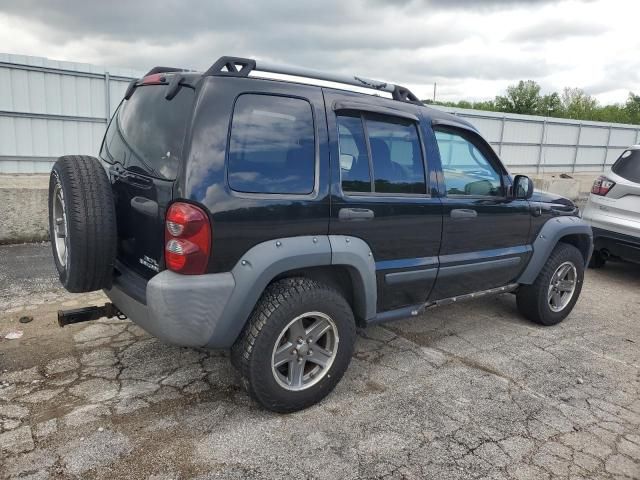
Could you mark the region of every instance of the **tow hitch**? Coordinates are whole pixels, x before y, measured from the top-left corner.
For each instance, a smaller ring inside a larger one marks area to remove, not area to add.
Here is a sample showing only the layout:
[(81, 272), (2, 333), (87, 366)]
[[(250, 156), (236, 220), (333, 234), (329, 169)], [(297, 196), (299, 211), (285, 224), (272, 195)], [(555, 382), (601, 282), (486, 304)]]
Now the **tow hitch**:
[(108, 302), (101, 306), (93, 306), (75, 309), (65, 310), (58, 310), (58, 322), (60, 327), (63, 327), (67, 325), (77, 323), (105, 318), (117, 317), (120, 319), (126, 319), (127, 317), (116, 308), (114, 304)]

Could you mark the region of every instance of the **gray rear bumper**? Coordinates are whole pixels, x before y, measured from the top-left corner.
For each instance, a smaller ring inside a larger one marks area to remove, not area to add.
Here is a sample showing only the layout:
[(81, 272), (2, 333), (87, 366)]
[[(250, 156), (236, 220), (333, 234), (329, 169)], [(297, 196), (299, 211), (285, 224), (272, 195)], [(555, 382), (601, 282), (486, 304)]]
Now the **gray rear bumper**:
[[(215, 334), (224, 310), (235, 287), (234, 276), (230, 273), (189, 276), (182, 275), (166, 270), (153, 277), (146, 285), (146, 305), (127, 293), (127, 287), (116, 280), (111, 290), (105, 290), (106, 295), (110, 298), (114, 305), (135, 323), (151, 334), (171, 344), (196, 347), (205, 346)], [(229, 341), (222, 334), (220, 347), (228, 347)]]

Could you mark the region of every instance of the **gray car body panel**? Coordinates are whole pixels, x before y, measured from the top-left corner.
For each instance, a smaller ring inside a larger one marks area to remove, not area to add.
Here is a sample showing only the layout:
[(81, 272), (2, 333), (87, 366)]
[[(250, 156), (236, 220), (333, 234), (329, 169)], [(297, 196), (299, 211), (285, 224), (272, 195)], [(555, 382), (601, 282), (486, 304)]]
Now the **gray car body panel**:
[(585, 268), (588, 263), (593, 247), (593, 233), (591, 227), (580, 218), (572, 216), (563, 216), (550, 219), (543, 226), (533, 244), (533, 254), (527, 266), (517, 281), (519, 284), (530, 284), (534, 283), (537, 277), (557, 243), (564, 237), (571, 235), (582, 235), (587, 236), (589, 240), (588, 252), (583, 252), (585, 255)]
[(318, 235), (284, 238), (260, 243), (249, 250), (238, 262), (231, 272), (188, 276), (166, 270), (153, 277), (146, 286), (146, 305), (129, 296), (117, 283), (105, 293), (120, 310), (138, 325), (153, 335), (169, 343), (182, 346), (218, 348), (230, 348), (237, 338), (264, 290), (273, 279), (287, 271), (318, 266), (340, 265), (348, 268), (354, 285), (354, 310), (359, 311), (366, 320), (376, 315), (377, 290), (374, 260), (369, 247), (363, 240), (354, 237)]

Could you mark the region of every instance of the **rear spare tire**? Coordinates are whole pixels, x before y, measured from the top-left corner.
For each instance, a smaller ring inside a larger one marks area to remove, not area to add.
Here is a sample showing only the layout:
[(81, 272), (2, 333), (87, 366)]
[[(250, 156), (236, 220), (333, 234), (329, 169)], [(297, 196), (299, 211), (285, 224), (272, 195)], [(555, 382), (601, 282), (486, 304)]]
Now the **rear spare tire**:
[(69, 291), (74, 293), (95, 291), (111, 286), (117, 239), (115, 209), (111, 186), (105, 170), (96, 158), (88, 156), (73, 155), (59, 157), (52, 169), (49, 186), (49, 228), (54, 259), (61, 283)]

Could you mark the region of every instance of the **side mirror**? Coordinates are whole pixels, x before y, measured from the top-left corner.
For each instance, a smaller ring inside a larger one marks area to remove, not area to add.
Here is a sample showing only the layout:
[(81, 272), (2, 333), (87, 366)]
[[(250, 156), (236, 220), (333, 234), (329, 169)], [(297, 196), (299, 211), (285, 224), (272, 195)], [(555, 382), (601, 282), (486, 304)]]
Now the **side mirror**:
[(524, 199), (526, 200), (531, 198), (533, 194), (534, 190), (534, 184), (532, 180), (528, 177), (524, 175), (516, 175), (514, 179), (513, 186), (513, 199)]

